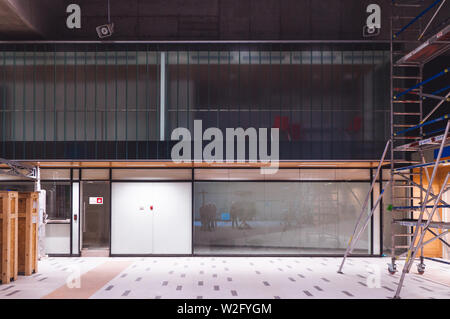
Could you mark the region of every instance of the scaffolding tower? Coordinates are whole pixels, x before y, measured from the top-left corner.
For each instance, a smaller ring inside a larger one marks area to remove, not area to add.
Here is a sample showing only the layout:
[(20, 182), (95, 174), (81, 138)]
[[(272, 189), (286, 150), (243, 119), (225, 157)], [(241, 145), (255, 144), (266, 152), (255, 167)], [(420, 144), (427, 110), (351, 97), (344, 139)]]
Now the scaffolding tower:
[[(399, 298), (405, 277), (410, 270), (416, 258), (420, 257), (417, 266), (418, 274), (423, 274), (425, 270), (423, 251), (424, 246), (438, 239), (445, 245), (450, 247), (443, 237), (449, 233), (450, 223), (442, 221), (437, 210), (441, 208), (450, 208), (449, 204), (442, 200), (442, 195), (450, 189), (448, 185), (450, 173), (441, 181), (436, 178), (439, 167), (450, 164), (450, 160), (442, 159), (443, 151), (450, 143), (450, 115), (446, 106), (450, 100), (450, 85), (430, 92), (426, 84), (436, 79), (449, 76), (449, 66), (445, 66), (441, 71), (428, 78), (423, 79), (423, 69), (426, 64), (450, 49), (450, 24), (448, 19), (436, 30), (430, 30), (431, 24), (441, 10), (448, 10), (446, 0), (437, 0), (430, 3), (422, 0), (410, 1), (392, 1), (391, 7), (390, 25), (392, 37), (390, 42), (391, 74), (391, 131), (371, 186), (364, 203), (338, 272), (342, 274), (342, 269), (346, 259), (352, 252), (358, 239), (364, 231), (384, 195), (386, 190), (390, 190), (390, 204), (386, 213), (392, 214), (391, 236), (392, 240), (391, 255), (391, 263), (387, 265), (389, 273), (394, 274), (398, 271), (396, 263), (400, 258), (405, 260), (394, 298)], [(390, 178), (382, 190), (371, 211), (367, 211), (370, 195), (382, 169), (387, 164), (390, 169)], [(423, 100), (434, 101), (435, 105), (428, 113), (423, 110)], [(432, 16), (423, 28), (422, 18), (434, 9)], [(426, 160), (426, 151), (434, 151), (433, 160)], [(432, 186), (439, 185), (439, 192), (434, 194)], [(431, 239), (425, 240), (426, 233), (431, 234)], [(438, 115), (437, 110), (444, 111), (444, 115)], [(417, 15), (411, 16), (414, 11)], [(431, 176), (429, 171), (432, 167)]]

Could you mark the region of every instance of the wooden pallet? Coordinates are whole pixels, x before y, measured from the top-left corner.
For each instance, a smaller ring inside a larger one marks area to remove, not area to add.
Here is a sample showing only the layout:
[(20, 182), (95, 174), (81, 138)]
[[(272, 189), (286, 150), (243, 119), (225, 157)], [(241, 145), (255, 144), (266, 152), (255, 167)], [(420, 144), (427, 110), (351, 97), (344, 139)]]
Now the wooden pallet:
[(11, 280), (16, 280), (18, 273), (18, 197), (18, 192), (0, 192), (0, 242), (1, 252), (0, 256), (1, 264), (0, 262), (1, 280), (2, 284), (10, 283)]
[(38, 271), (38, 208), (39, 194), (36, 192), (20, 192), (18, 199), (18, 272), (22, 275), (29, 276)]

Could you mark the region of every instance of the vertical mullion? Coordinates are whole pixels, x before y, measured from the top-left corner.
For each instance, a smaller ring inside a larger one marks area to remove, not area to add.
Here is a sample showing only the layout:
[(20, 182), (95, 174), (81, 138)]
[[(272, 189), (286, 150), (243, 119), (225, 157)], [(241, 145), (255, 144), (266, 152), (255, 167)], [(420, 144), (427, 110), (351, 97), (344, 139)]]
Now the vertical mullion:
[(104, 131), (104, 135), (103, 139), (105, 142), (105, 148), (106, 150), (106, 145), (108, 145), (108, 114), (109, 110), (108, 101), (108, 74), (109, 64), (108, 60), (109, 56), (108, 54), (109, 50), (105, 49), (105, 79), (104, 83), (105, 87), (105, 93), (104, 112), (103, 110), (104, 118), (104, 126), (105, 124)]
[[(351, 57), (352, 57), (351, 68), (351, 76), (352, 90), (356, 95), (356, 89), (354, 81), (354, 46), (352, 46)], [(355, 133), (355, 140), (351, 141), (351, 146), (352, 144), (351, 151), (352, 156), (354, 156), (353, 152), (354, 148), (354, 144), (356, 143), (357, 136)], [(356, 110), (358, 106), (355, 102), (355, 104), (352, 103), (352, 109), (354, 108), (356, 112)], [(353, 125), (353, 119), (350, 120), (352, 120), (351, 125)]]
[(135, 112), (135, 125), (136, 153), (136, 159), (140, 158), (139, 157), (139, 146), (138, 131), (139, 133), (138, 126), (138, 119), (139, 101), (138, 96), (139, 88), (138, 90), (139, 78), (139, 60), (138, 62), (139, 57), (138, 46), (136, 45), (136, 90), (135, 105), (136, 103)]
[[(311, 132), (313, 132), (313, 93), (312, 95), (313, 87), (313, 50), (311, 46), (310, 55), (310, 120)], [(313, 146), (314, 142), (313, 139), (314, 134), (311, 133), (310, 146), (310, 156), (313, 156)]]
[(99, 158), (98, 157), (98, 145), (97, 140), (98, 142), (97, 131), (97, 121), (98, 101), (98, 50), (97, 45), (95, 45), (94, 60), (94, 112), (94, 133), (95, 153), (95, 159)]
[[(263, 116), (264, 112), (264, 106), (262, 102), (261, 105), (259, 106), (260, 110), (259, 111), (257, 110), (258, 115), (258, 119), (257, 124), (258, 124), (258, 128), (261, 128), (261, 120)], [(263, 64), (262, 66), (261, 48), (262, 47), (259, 47), (258, 52), (259, 62), (258, 60), (259, 67), (260, 72), (262, 68), (264, 68)], [(265, 90), (264, 89), (263, 81), (261, 81), (261, 97), (265, 96), (264, 95)], [(258, 109), (258, 108), (259, 107), (255, 108)], [(260, 100), (262, 101), (262, 99)]]
[(241, 48), (239, 44), (238, 49), (238, 96), (237, 100), (238, 108), (238, 126), (241, 127)]
[[(290, 86), (289, 95), (289, 120), (292, 126), (294, 121), (293, 116), (293, 97), (292, 86), (294, 82), (294, 71), (292, 65), (292, 48), (293, 47), (289, 48), (289, 63), (290, 75), (289, 88)], [(291, 139), (290, 152), (289, 150), (290, 155), (290, 159), (294, 158), (293, 157), (293, 153), (292, 155), (294, 145), (293, 142), (294, 142), (293, 135), (293, 130), (291, 130)]]
[(229, 97), (228, 110), (227, 115), (228, 119), (227, 123), (229, 124), (230, 122), (232, 111), (231, 107), (232, 95), (232, 88), (231, 75), (232, 71), (231, 60), (231, 52), (229, 49), (228, 54), (228, 83), (229, 81), (228, 89)]
[(56, 56), (56, 45), (54, 46), (53, 67), (53, 72), (54, 70), (53, 79), (54, 80), (53, 87), (53, 104), (54, 112), (53, 116), (54, 124), (54, 134), (53, 138), (54, 142), (54, 157), (56, 158), (57, 153), (56, 155), (57, 149), (56, 147), (57, 143), (57, 116), (56, 97), (56, 76), (57, 72), (56, 67), (57, 67)]
[(17, 95), (16, 88), (16, 79), (17, 75), (16, 58), (16, 54), (17, 48), (15, 47), (13, 54), (13, 99), (12, 114), (13, 120), (12, 118), (13, 128), (12, 132), (13, 150), (13, 159), (17, 158), (16, 157), (16, 105), (17, 100), (16, 93)]
[[(323, 99), (324, 94), (320, 94), (321, 100), (320, 112), (321, 116), (320, 115), (321, 121), (320, 131), (321, 133), (321, 148), (320, 152), (321, 156), (321, 159), (324, 159), (324, 151), (323, 153), (324, 147), (324, 132), (323, 134), (324, 126), (324, 116), (325, 116), (323, 108), (323, 104), (324, 98)], [(324, 80), (323, 61), (323, 45), (320, 46), (321, 58), (321, 63), (320, 67), (321, 71), (321, 92), (324, 92)]]
[(23, 107), (22, 114), (23, 112), (22, 125), (23, 150), (22, 158), (26, 159), (26, 50), (24, 50), (23, 53), (23, 69), (22, 67), (23, 74), (22, 78), (23, 82), (22, 92), (23, 98), (22, 103), (23, 101)]
[[(251, 50), (249, 47), (248, 52), (249, 57), (248, 72), (248, 85), (249, 91), (247, 94), (251, 96), (251, 93), (250, 88), (252, 87), (251, 82), (251, 69), (252, 65), (251, 56)], [(250, 99), (249, 97), (247, 106), (248, 108), (248, 127), (251, 127), (251, 98)]]
[[(2, 150), (2, 154), (6, 154), (6, 116), (7, 108), (6, 103), (7, 105), (6, 97), (6, 93), (4, 90), (2, 96), (3, 99), (2, 104), (3, 104), (2, 125), (2, 143), (3, 141)], [(6, 91), (6, 50), (3, 50), (3, 86)]]
[(187, 113), (186, 118), (188, 131), (190, 128), (190, 47), (188, 47), (187, 54)]
[(78, 155), (78, 146), (77, 139), (78, 141), (77, 132), (77, 127), (78, 123), (77, 118), (78, 118), (78, 114), (77, 87), (77, 60), (78, 56), (77, 51), (77, 47), (75, 47), (74, 52), (74, 126), (73, 130), (74, 136), (75, 156), (77, 159)]
[(179, 50), (177, 50), (177, 67), (176, 65), (177, 74), (176, 93), (176, 126), (178, 129), (179, 125)]
[(149, 109), (149, 70), (148, 49), (148, 45), (147, 43), (145, 47), (146, 61), (146, 77), (145, 94), (146, 114), (146, 154), (145, 159), (149, 159), (149, 136), (150, 132), (149, 127), (149, 118), (150, 114)]
[(279, 97), (278, 101), (279, 107), (280, 125), (280, 130), (282, 127), (282, 80), (283, 82), (282, 73), (282, 55), (281, 46), (279, 49), (279, 81), (278, 90)]
[(88, 93), (87, 89), (88, 77), (87, 73), (88, 71), (88, 62), (87, 64), (88, 56), (88, 47), (85, 48), (84, 63), (84, 138), (85, 144), (84, 142), (85, 150), (84, 157), (87, 158), (87, 146), (88, 142), (87, 137), (87, 97)]
[[(373, 140), (375, 146), (376, 144), (375, 143), (376, 139), (375, 130), (375, 124), (376, 108), (375, 87), (375, 80), (376, 82), (375, 73), (375, 68), (376, 70), (375, 63), (375, 55), (376, 49), (375, 51), (375, 46), (372, 46), (373, 50), (372, 51), (372, 142)], [(373, 155), (375, 155), (375, 148), (374, 147), (373, 151)], [(381, 247), (380, 250), (381, 252)]]
[[(365, 89), (364, 76), (361, 76), (361, 90), (362, 88), (361, 97), (362, 101), (361, 102), (361, 121), (362, 141), (363, 146), (365, 143), (365, 107), (364, 109), (365, 101)], [(361, 62), (360, 71), (362, 67), (363, 69), (364, 67), (365, 50), (361, 50)]]
[(128, 76), (129, 72), (128, 67), (128, 47), (126, 50), (126, 77), (125, 81), (126, 85), (125, 90), (125, 143), (126, 147), (125, 152), (126, 153), (125, 158), (128, 159)]
[(211, 88), (210, 81), (210, 47), (208, 44), (208, 50), (207, 57), (208, 55), (207, 62), (208, 62), (207, 67), (207, 108), (208, 110), (206, 118), (208, 119), (208, 124), (209, 126), (210, 112), (210, 86)]
[(161, 66), (160, 59), (161, 53), (159, 50), (159, 46), (157, 46), (156, 53), (156, 65), (155, 69), (156, 75), (155, 88), (156, 100), (155, 98), (156, 103), (155, 108), (155, 118), (156, 126), (155, 124), (156, 133), (155, 131), (156, 141), (156, 159), (159, 159), (159, 148), (160, 142), (159, 144), (160, 136), (160, 119), (159, 121), (160, 113), (159, 109), (160, 101), (160, 96), (159, 91), (160, 93), (161, 77), (160, 70)]
[[(221, 54), (221, 48), (219, 48), (217, 52), (218, 56), (218, 62), (217, 79), (217, 83), (220, 83), (220, 72)], [(220, 109), (221, 105), (218, 103), (217, 102), (216, 109), (217, 107), (216, 116), (216, 127), (219, 128), (220, 116)], [(216, 101), (220, 101), (219, 95), (221, 97), (220, 90), (216, 90), (217, 94), (216, 95)]]
[[(343, 96), (343, 92), (344, 84), (343, 86), (345, 74), (344, 71), (344, 52), (342, 48), (341, 49), (341, 72), (340, 91), (340, 102), (341, 114), (345, 114), (344, 110), (344, 106), (343, 104), (344, 100)], [(341, 133), (340, 135), (341, 147), (344, 141), (344, 134)]]
[[(33, 52), (33, 136), (32, 141), (35, 142), (36, 140), (36, 45), (34, 45)], [(33, 143), (33, 158), (37, 158), (35, 153), (36, 149), (35, 147), (35, 143)]]
[[(302, 108), (303, 102), (303, 71), (302, 73), (303, 67), (303, 51), (299, 51), (299, 91), (298, 89), (299, 95), (298, 104), (296, 108), (297, 112), (298, 119), (300, 124), (300, 128), (302, 128), (303, 123), (302, 125), (303, 112)], [(301, 130), (300, 134), (302, 134)], [(303, 152), (299, 153), (302, 154), (302, 153)], [(301, 139), (301, 135), (300, 136)]]
[(331, 63), (330, 61), (331, 66), (330, 73), (330, 87), (331, 85), (330, 92), (330, 115), (331, 133), (330, 137), (331, 153), (331, 157), (335, 158), (334, 153), (334, 123), (334, 118), (333, 114), (334, 110), (334, 92), (335, 92), (333, 83), (334, 69), (334, 47), (332, 44), (331, 49), (330, 55)]
[(68, 51), (64, 50), (64, 57), (63, 76), (64, 80), (63, 81), (64, 88), (63, 89), (63, 95), (64, 93), (63, 102), (63, 133), (64, 153), (64, 158), (66, 158), (66, 122), (67, 102), (67, 68), (66, 70), (67, 64), (67, 52)]
[(47, 104), (47, 75), (47, 63), (48, 55), (46, 50), (44, 53), (44, 61), (43, 82), (43, 142), (44, 140), (43, 147), (43, 158), (47, 158), (46, 152), (47, 136), (46, 134), (47, 130), (47, 126), (46, 122), (47, 114), (46, 108)]
[(115, 130), (114, 134), (115, 148), (115, 158), (118, 159), (118, 52), (116, 47), (115, 49), (115, 113), (114, 120), (115, 122), (114, 126)]

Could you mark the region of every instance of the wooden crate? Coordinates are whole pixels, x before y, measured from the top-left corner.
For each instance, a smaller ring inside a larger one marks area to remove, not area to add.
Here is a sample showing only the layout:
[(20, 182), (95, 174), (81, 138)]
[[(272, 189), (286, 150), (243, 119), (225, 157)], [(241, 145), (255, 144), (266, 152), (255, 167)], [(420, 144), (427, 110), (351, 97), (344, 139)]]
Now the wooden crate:
[(0, 242), (1, 252), (0, 256), (1, 264), (0, 262), (1, 280), (2, 284), (8, 283), (12, 280), (16, 280), (18, 273), (18, 204), (18, 192), (2, 192), (0, 194)]
[(22, 275), (28, 276), (38, 271), (38, 206), (39, 194), (36, 192), (20, 192), (18, 196), (18, 272)]

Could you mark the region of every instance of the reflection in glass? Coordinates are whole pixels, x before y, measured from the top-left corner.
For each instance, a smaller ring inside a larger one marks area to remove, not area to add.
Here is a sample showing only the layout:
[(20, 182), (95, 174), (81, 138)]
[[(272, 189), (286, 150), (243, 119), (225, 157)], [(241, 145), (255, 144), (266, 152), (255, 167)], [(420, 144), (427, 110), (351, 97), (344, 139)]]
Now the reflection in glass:
[[(195, 182), (194, 206), (194, 253), (201, 254), (343, 254), (369, 187), (369, 183), (359, 182)], [(368, 254), (370, 247), (369, 233), (367, 229), (357, 244), (354, 254)]]

